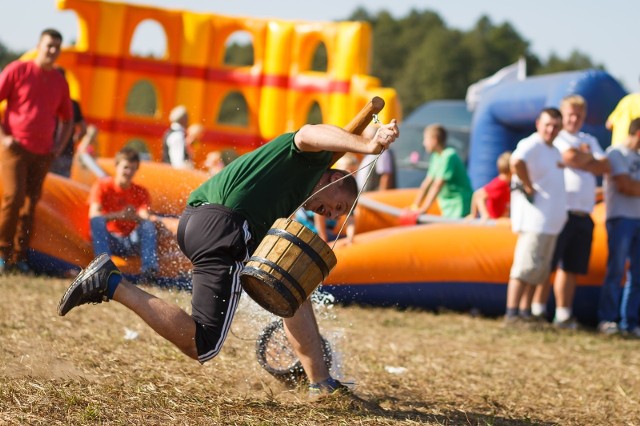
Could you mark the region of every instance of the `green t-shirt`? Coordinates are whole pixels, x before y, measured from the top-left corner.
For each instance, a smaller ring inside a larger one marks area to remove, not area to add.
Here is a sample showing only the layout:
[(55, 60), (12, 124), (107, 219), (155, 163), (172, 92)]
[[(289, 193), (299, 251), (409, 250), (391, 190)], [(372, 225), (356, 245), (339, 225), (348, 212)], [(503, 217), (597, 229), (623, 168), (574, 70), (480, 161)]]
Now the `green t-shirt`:
[(294, 144), (294, 133), (286, 133), (253, 151), (238, 158), (225, 167), (222, 171), (209, 179), (191, 193), (187, 201), (187, 205), (194, 206), (204, 203), (221, 204), (242, 215), (249, 223), (253, 238), (259, 243), (277, 219), (290, 216), (307, 198), (325, 171), (330, 167), (333, 153), (325, 151), (319, 152), (301, 152)]
[(464, 164), (453, 148), (447, 147), (440, 153), (432, 153), (430, 159), (428, 173), (433, 179), (442, 179), (444, 184), (437, 197), (438, 204), (443, 217), (454, 218), (462, 218), (469, 214), (472, 194), (472, 188)]

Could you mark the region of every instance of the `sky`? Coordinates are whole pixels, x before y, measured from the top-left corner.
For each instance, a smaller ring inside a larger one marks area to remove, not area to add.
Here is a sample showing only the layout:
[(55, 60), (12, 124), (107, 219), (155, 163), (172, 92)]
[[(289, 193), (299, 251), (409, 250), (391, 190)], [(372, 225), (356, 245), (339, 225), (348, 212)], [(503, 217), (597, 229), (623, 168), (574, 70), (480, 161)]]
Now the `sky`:
[[(575, 49), (589, 56), (594, 63), (600, 64), (629, 91), (640, 91), (640, 47), (637, 42), (637, 30), (640, 13), (640, 2), (633, 0), (483, 0), (434, 0), (430, 1), (408, 0), (324, 0), (318, 1), (260, 0), (124, 0), (120, 2), (227, 15), (295, 20), (324, 21), (344, 19), (361, 6), (372, 14), (384, 9), (397, 18), (405, 16), (412, 10), (431, 10), (439, 14), (449, 27), (465, 31), (471, 29), (482, 15), (488, 16), (495, 26), (508, 21), (521, 36), (530, 43), (530, 51), (545, 61), (552, 52), (565, 59)], [(78, 32), (76, 14), (70, 11), (62, 11), (56, 8), (57, 0), (0, 0), (0, 41), (12, 50), (26, 50), (35, 47), (40, 31), (47, 27), (57, 28), (66, 40), (76, 40)], [(153, 40), (133, 40), (143, 46)]]

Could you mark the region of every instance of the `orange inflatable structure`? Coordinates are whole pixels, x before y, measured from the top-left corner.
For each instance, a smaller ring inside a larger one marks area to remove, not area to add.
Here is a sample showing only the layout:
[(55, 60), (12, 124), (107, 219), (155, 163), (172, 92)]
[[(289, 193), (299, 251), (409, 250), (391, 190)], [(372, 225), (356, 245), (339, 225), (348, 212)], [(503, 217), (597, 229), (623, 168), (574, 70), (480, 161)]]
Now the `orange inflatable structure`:
[[(348, 245), (339, 239), (334, 249), (338, 262), (323, 285), (323, 290), (332, 293), (338, 302), (392, 306), (419, 307), (432, 309), (443, 308), (466, 311), (475, 310), (492, 316), (503, 313), (506, 297), (506, 288), (516, 240), (508, 219), (486, 222), (441, 220), (435, 208), (421, 218), (432, 223), (401, 227), (398, 215), (414, 198), (415, 190), (392, 190), (363, 194), (355, 213), (357, 233), (353, 244)], [(88, 227), (88, 196), (90, 185), (95, 178), (92, 173), (74, 164), (72, 180), (49, 174), (45, 183), (43, 198), (37, 208), (30, 263), (36, 271), (60, 274), (85, 266), (93, 258)], [(143, 161), (135, 180), (151, 190), (153, 211), (165, 217), (160, 227), (159, 249), (162, 283), (188, 288), (190, 263), (181, 253), (176, 242), (177, 215), (183, 210), (187, 195), (208, 176), (199, 171), (176, 171), (163, 164)], [(604, 278), (606, 261), (606, 231), (604, 225), (604, 204), (596, 205), (593, 248), (588, 275), (579, 278), (574, 310), (579, 321), (594, 322), (599, 289)], [(136, 258), (127, 262), (116, 257), (115, 261), (131, 279), (137, 279), (140, 265)], [(99, 159), (99, 165), (108, 173), (114, 173), (113, 159)]]
[[(77, 15), (79, 32), (75, 46), (63, 49), (58, 62), (66, 71), (73, 97), (79, 100), (87, 121), (99, 127), (99, 156), (111, 157), (124, 145), (134, 141), (147, 147), (152, 159), (160, 159), (162, 135), (169, 125), (168, 112), (179, 103), (187, 107), (191, 123), (203, 124), (205, 133), (195, 151), (196, 163), (201, 164), (208, 151), (232, 148), (241, 154), (284, 132), (294, 130), (306, 123), (309, 112), (314, 108), (319, 108), (323, 122), (343, 126), (374, 96), (381, 96), (388, 104), (380, 117), (384, 122), (402, 117), (395, 90), (381, 87), (379, 80), (368, 75), (371, 47), (371, 29), (365, 22), (311, 22), (226, 16), (94, 0), (57, 0), (57, 8), (72, 10)], [(132, 42), (139, 28), (151, 21), (165, 34), (166, 48), (163, 57), (141, 57), (131, 53)], [(252, 65), (236, 66), (225, 63), (225, 50), (238, 34), (250, 37), (253, 56)], [(220, 116), (223, 104), (231, 99), (246, 106), (245, 124), (235, 125), (224, 122)], [(152, 111), (131, 111), (131, 105), (141, 90), (154, 99)], [(318, 51), (327, 53), (327, 70), (313, 71), (312, 62)]]
[[(443, 308), (460, 311), (475, 311), (490, 315), (504, 314), (507, 284), (517, 236), (511, 231), (509, 218), (486, 222), (444, 219), (438, 216), (435, 207), (420, 219), (428, 223), (402, 227), (400, 218), (403, 208), (411, 204), (415, 197), (415, 189), (367, 193), (362, 196), (356, 214), (357, 233), (352, 245), (337, 242), (335, 250), (338, 261), (322, 288), (334, 295), (337, 301), (387, 306), (421, 307), (431, 309)], [(593, 216), (595, 224), (593, 244), (588, 275), (579, 277), (574, 307), (575, 314), (580, 321), (592, 324), (595, 320), (599, 291), (605, 275), (607, 251), (604, 204), (598, 203)]]

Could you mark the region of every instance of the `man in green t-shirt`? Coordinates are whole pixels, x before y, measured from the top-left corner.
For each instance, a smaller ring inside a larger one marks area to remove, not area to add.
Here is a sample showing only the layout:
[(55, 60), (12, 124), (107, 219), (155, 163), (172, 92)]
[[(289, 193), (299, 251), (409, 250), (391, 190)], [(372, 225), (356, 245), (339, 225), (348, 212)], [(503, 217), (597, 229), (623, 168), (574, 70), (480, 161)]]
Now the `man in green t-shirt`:
[(419, 189), (414, 202), (410, 209), (415, 215), (426, 213), (436, 199), (442, 216), (449, 218), (463, 218), (469, 214), (473, 191), (464, 164), (453, 148), (446, 146), (447, 135), (446, 130), (440, 125), (435, 124), (425, 128), (424, 133), (423, 144), (427, 152), (431, 154), (429, 161), (429, 168), (426, 176)]
[[(156, 297), (127, 281), (107, 256), (98, 256), (77, 277), (60, 301), (57, 313), (64, 315), (73, 308), (83, 304), (114, 300), (126, 306), (137, 314), (159, 334), (174, 344), (186, 355), (203, 363), (215, 357), (221, 349), (230, 327), (241, 292), (240, 273), (243, 266), (276, 219), (290, 216), (301, 206), (323, 216), (334, 218), (348, 213), (357, 198), (357, 186), (354, 178), (339, 170), (331, 169), (331, 165), (345, 152), (376, 153), (390, 145), (399, 134), (395, 120), (379, 128), (371, 140), (331, 125), (305, 125), (297, 132), (284, 134), (255, 150), (235, 160), (192, 192), (179, 223), (177, 238), (180, 247), (193, 264), (192, 315), (188, 314), (179, 307)], [(311, 303), (307, 299), (292, 317), (284, 319), (285, 331), (310, 381), (310, 392), (316, 394), (331, 393), (345, 387), (330, 376), (323, 358), (323, 346)]]

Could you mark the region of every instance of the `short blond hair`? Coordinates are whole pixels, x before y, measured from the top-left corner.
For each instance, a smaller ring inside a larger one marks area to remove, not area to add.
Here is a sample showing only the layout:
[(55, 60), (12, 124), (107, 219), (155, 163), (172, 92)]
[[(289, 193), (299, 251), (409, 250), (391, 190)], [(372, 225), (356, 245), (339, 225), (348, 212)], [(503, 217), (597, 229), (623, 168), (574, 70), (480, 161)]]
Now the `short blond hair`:
[(564, 97), (561, 101), (560, 106), (561, 109), (566, 106), (578, 107), (586, 111), (587, 105), (586, 99), (580, 95), (576, 94), (572, 94)]
[(504, 151), (498, 158), (496, 164), (497, 164), (497, 168), (499, 173), (510, 173), (510, 164), (511, 152), (509, 151)]

